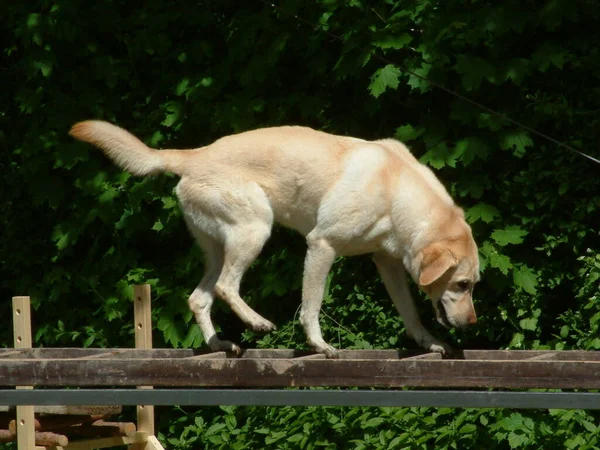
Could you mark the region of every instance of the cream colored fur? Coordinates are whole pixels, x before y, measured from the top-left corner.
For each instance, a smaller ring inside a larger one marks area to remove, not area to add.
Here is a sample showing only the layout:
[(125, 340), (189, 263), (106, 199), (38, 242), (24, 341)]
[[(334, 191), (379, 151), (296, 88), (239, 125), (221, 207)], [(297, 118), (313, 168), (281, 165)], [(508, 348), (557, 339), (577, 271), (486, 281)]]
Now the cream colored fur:
[(225, 137), (208, 146), (191, 150), (152, 150), (125, 130), (102, 121), (86, 121), (75, 125), (69, 134), (101, 149), (120, 166), (136, 175), (147, 175), (170, 170), (181, 177), (176, 192), (189, 229), (206, 254), (206, 270), (202, 280), (188, 300), (210, 349), (240, 352), (238, 345), (218, 339), (209, 313), (216, 294), (252, 329), (267, 332), (276, 327), (248, 306), (239, 295), (239, 288), (243, 274), (258, 255), (270, 234), (274, 220), (296, 230), (306, 237), (308, 247), (304, 269), (302, 304), (300, 318), (310, 345), (317, 351), (334, 358), (336, 351), (321, 336), (319, 314), (328, 273), (337, 256), (371, 253), (393, 302), (405, 322), (407, 333), (423, 347), (431, 351), (448, 352), (449, 347), (432, 336), (421, 324), (407, 284), (406, 271), (431, 298), (439, 321), (446, 326), (462, 326), (476, 322), (471, 290), (480, 277), (477, 248), (463, 214), (431, 171), (417, 161), (402, 143), (390, 139), (371, 141), (333, 135), (302, 127), (265, 128)]

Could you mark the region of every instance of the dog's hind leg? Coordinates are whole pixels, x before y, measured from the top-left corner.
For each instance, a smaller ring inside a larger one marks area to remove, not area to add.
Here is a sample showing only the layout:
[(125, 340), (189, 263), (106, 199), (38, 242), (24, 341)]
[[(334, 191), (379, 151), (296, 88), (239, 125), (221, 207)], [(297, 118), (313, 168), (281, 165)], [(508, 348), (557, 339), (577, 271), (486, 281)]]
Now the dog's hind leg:
[(249, 223), (237, 224), (230, 227), (227, 232), (227, 237), (224, 247), (224, 262), (223, 269), (215, 287), (215, 293), (229, 305), (239, 318), (255, 331), (260, 332), (267, 332), (275, 330), (275, 325), (251, 309), (241, 297), (239, 292), (242, 276), (259, 254), (271, 231), (271, 224), (260, 220), (255, 220)]
[(211, 309), (214, 299), (214, 288), (222, 271), (224, 259), (224, 250), (222, 244), (210, 237), (204, 234), (194, 226), (188, 222), (189, 227), (205, 255), (205, 272), (201, 281), (188, 299), (189, 306), (195, 316), (197, 322), (209, 347), (214, 351), (229, 351), (239, 354), (241, 351), (239, 347), (232, 342), (218, 339), (214, 326), (211, 319)]
[(199, 183), (194, 180), (182, 179), (176, 189), (188, 226), (200, 245), (207, 253), (207, 257), (218, 253), (218, 270), (207, 269), (212, 275), (205, 275), (203, 282), (190, 298), (190, 306), (195, 314), (206, 341), (213, 350), (228, 350), (239, 351), (238, 347), (226, 341), (220, 341), (216, 336), (210, 317), (210, 308), (215, 294), (225, 301), (239, 318), (256, 331), (269, 331), (275, 329), (274, 325), (250, 308), (238, 294), (243, 274), (258, 255), (269, 236), (273, 221), (273, 213), (264, 191), (256, 184), (232, 185), (232, 181), (237, 181), (234, 176), (207, 183)]

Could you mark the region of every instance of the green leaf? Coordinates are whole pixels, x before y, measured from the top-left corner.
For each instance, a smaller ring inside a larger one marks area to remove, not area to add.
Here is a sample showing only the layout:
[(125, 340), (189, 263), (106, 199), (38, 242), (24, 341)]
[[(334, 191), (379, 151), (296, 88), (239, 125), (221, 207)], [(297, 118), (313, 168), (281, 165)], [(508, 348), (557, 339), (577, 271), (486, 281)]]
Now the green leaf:
[(159, 218), (154, 224), (151, 229), (157, 231), (161, 231), (164, 227), (164, 226)]
[(513, 271), (513, 280), (515, 284), (520, 287), (529, 294), (534, 295), (538, 292), (536, 288), (538, 283), (537, 276), (529, 267), (523, 265)]
[(385, 419), (377, 417), (375, 417), (363, 422), (362, 427), (363, 428), (372, 427), (376, 427), (382, 424), (385, 420)]
[(388, 64), (383, 68), (377, 70), (371, 78), (371, 82), (369, 86), (369, 90), (374, 97), (377, 98), (389, 88), (396, 89), (399, 84), (399, 77), (401, 73), (399, 69), (392, 65)]
[(407, 33), (402, 33), (398, 35), (389, 35), (381, 39), (374, 42), (374, 45), (380, 48), (385, 49), (391, 48), (394, 49), (399, 49), (403, 48), (407, 45), (412, 41), (412, 37)]
[(460, 434), (467, 434), (475, 432), (477, 428), (476, 425), (472, 424), (467, 424), (460, 428), (459, 433)]
[(515, 156), (522, 157), (525, 153), (527, 147), (533, 146), (533, 141), (529, 136), (526, 130), (519, 129), (509, 132), (505, 133), (501, 138), (499, 142), (500, 148), (504, 150), (513, 149)]
[(428, 79), (429, 73), (432, 67), (432, 64), (424, 64), (419, 68), (414, 69), (410, 75), (407, 84), (413, 89), (418, 89), (422, 92), (426, 92), (430, 90), (432, 86)]
[(538, 319), (534, 318), (526, 318), (519, 321), (520, 326), (523, 330), (534, 331), (536, 330), (538, 322)]
[(512, 449), (514, 449), (523, 446), (528, 443), (529, 443), (530, 439), (525, 433), (521, 431), (516, 431), (518, 432), (513, 432), (509, 433), (508, 437), (508, 441), (511, 448)]
[(497, 249), (489, 241), (485, 241), (480, 250), (482, 254), (487, 260), (491, 267), (499, 269), (504, 275), (508, 274), (509, 270), (513, 268), (513, 264), (511, 262), (509, 257), (505, 255), (499, 253)]
[(504, 67), (504, 78), (507, 80), (512, 80), (515, 84), (520, 85), (525, 77), (529, 71), (529, 61), (524, 58), (512, 58)]
[(187, 78), (182, 79), (177, 85), (175, 89), (175, 94), (179, 96), (180, 96), (184, 95), (187, 91), (189, 87), (189, 78), (185, 77)]
[(457, 72), (462, 75), (462, 85), (468, 90), (473, 90), (479, 88), (482, 80), (486, 79), (490, 81), (495, 81), (495, 76), (496, 70), (489, 62), (477, 56), (459, 55), (458, 62), (454, 67)]
[(489, 146), (479, 138), (475, 137), (468, 137), (458, 141), (455, 146), (454, 154), (461, 160), (464, 165), (470, 164), (476, 157), (482, 160), (487, 160), (490, 150)]
[(395, 138), (403, 142), (411, 141), (416, 139), (422, 135), (425, 131), (424, 127), (415, 128), (411, 125), (404, 125), (396, 129)]
[(523, 237), (529, 233), (518, 226), (513, 225), (506, 228), (502, 230), (495, 230), (491, 235), (492, 239), (500, 246), (505, 246), (511, 244), (519, 244), (523, 242)]
[(302, 433), (296, 433), (288, 438), (287, 441), (293, 443), (299, 442), (300, 441), (304, 438), (304, 434)]
[(203, 336), (199, 327), (195, 322), (190, 327), (187, 335), (182, 344), (182, 348), (197, 348), (201, 346), (204, 342)]
[(552, 65), (560, 69), (562, 68), (565, 63), (565, 51), (558, 46), (548, 43), (544, 43), (537, 51), (533, 53), (532, 58), (533, 64), (537, 66), (540, 71), (544, 72)]
[(500, 213), (498, 209), (491, 205), (481, 202), (465, 211), (465, 215), (469, 223), (474, 223), (479, 220), (481, 220), (486, 223), (492, 222), (495, 218), (500, 216)]
[(209, 436), (217, 433), (225, 428), (226, 428), (226, 424), (222, 423), (216, 423), (208, 428), (204, 434), (206, 435), (204, 436)]

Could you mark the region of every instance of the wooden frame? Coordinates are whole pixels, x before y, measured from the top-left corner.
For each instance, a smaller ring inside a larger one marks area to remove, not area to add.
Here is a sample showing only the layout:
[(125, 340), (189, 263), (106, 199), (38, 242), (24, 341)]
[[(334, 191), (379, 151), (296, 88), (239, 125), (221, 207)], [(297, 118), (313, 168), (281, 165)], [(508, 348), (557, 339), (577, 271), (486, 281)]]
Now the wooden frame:
[[(71, 442), (64, 436), (50, 432), (44, 433), (36, 431), (36, 424), (35, 413), (40, 412), (70, 415), (92, 411), (100, 411), (109, 412), (120, 411), (120, 408), (108, 407), (104, 408), (100, 407), (44, 407), (24, 406), (18, 405), (16, 409), (15, 429), (16, 433), (17, 446), (18, 450), (41, 450), (45, 449), (62, 450), (88, 450), (130, 445), (133, 450), (165, 450), (154, 435), (154, 405), (137, 405), (137, 431), (134, 432), (134, 424), (129, 424), (132, 432), (127, 435), (79, 440)], [(2, 349), (2, 358), (32, 354), (37, 350), (32, 349), (30, 310), (30, 297), (13, 297), (14, 349)], [(135, 345), (137, 349), (145, 350), (152, 349), (151, 297), (149, 285), (134, 286)], [(32, 389), (36, 383), (25, 385), (16, 382), (16, 389)], [(20, 377), (10, 374), (5, 379), (11, 386), (15, 386), (14, 379)], [(36, 445), (36, 441), (44, 440), (44, 436), (50, 436), (51, 440), (45, 445)], [(110, 351), (103, 349), (101, 353), (111, 355)], [(103, 356), (94, 353), (92, 357), (97, 358)], [(83, 361), (91, 355), (83, 355)], [(10, 440), (10, 435), (4, 437)]]

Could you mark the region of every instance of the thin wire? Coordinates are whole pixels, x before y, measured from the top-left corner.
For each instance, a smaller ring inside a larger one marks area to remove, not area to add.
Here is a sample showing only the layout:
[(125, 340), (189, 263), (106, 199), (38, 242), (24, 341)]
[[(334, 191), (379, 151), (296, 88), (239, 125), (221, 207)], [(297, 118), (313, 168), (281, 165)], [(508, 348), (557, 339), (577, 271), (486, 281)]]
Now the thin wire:
[[(397, 64), (386, 58), (377, 54), (372, 50), (356, 45), (355, 48), (368, 53), (383, 62), (398, 67), (403, 71), (424, 81), (441, 90), (481, 109), (495, 116), (505, 120), (553, 143), (568, 150), (586, 158), (596, 163), (600, 164), (600, 160), (576, 149), (563, 142), (520, 122), (509, 117), (491, 108), (440, 84), (414, 72), (401, 64)], [(316, 30), (321, 26), (313, 23), (266, 0), (258, 0), (267, 5), (307, 25)], [(342, 37), (323, 29), (324, 33), (333, 38), (332, 42), (340, 39)]]

